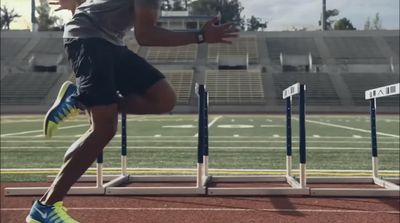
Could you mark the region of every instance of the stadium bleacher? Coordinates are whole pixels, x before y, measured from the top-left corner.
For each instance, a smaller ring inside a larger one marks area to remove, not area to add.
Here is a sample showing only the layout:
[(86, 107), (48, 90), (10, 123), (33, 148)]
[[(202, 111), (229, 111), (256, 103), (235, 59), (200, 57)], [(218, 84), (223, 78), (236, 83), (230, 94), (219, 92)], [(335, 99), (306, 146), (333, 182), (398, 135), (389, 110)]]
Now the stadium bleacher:
[(172, 70), (165, 70), (167, 71), (163, 71), (163, 73), (171, 84), (175, 91), (177, 96), (177, 104), (182, 104), (186, 105), (189, 104), (192, 92), (193, 86), (193, 80), (194, 76), (193, 74), (193, 70), (180, 70), (176, 71)]
[[(177, 112), (181, 111), (179, 105), (184, 105), (182, 112), (192, 111), (196, 105), (196, 94), (194, 94), (194, 83), (200, 75), (206, 74), (211, 104), (231, 112), (233, 107), (236, 113), (249, 105), (255, 112), (268, 111), (280, 111), (283, 102), (280, 97), (282, 89), (296, 82), (304, 82), (307, 86), (307, 105), (311, 107), (335, 107), (339, 112), (362, 111), (367, 103), (364, 99), (363, 91), (369, 89), (399, 82), (399, 68), (396, 62), (399, 52), (399, 40), (398, 31), (369, 32), (365, 31), (345, 31), (333, 32), (266, 32), (244, 33), (231, 45), (227, 44), (191, 45), (179, 47), (140, 47), (132, 32), (124, 39), (127, 47), (162, 70), (177, 92), (178, 100)], [(41, 55), (47, 62), (51, 56), (64, 55), (62, 33), (55, 32), (32, 34), (28, 32), (16, 32), (8, 31), (1, 34), (1, 62), (2, 66), (1, 85), (1, 104), (18, 111), (18, 105), (43, 105), (43, 111), (52, 103), (50, 99), (55, 90), (52, 86), (66, 80), (74, 80), (71, 69), (66, 60), (56, 66), (55, 73), (33, 72), (28, 62), (33, 55)], [(314, 64), (317, 64), (319, 69), (291, 71), (282, 69), (283, 65), (279, 63), (281, 53), (292, 55), (312, 55)], [(398, 98), (386, 98), (378, 101), (388, 111), (395, 111), (398, 106)], [(221, 64), (244, 58), (248, 57), (248, 66), (222, 68)], [(192, 105), (193, 109), (185, 109)]]
[(24, 47), (29, 41), (31, 39), (27, 38), (2, 38), (0, 42), (1, 42), (1, 62), (5, 64), (13, 60), (14, 60), (17, 55)]
[(61, 76), (62, 75), (58, 73), (36, 72), (29, 73), (19, 73), (8, 75), (3, 78), (1, 82), (1, 105), (36, 105), (43, 104), (43, 101), (49, 93), (49, 92), (54, 85)]
[[(354, 101), (355, 105), (366, 106), (368, 105), (368, 101), (365, 100), (365, 90), (373, 89), (376, 88), (396, 83), (399, 83), (399, 75), (391, 73), (371, 74), (366, 73), (366, 74), (344, 73), (341, 74), (347, 86), (351, 93), (352, 100)], [(399, 106), (399, 97), (386, 97), (378, 100), (379, 105), (390, 106)]]
[(342, 64), (384, 64), (389, 62), (388, 58), (386, 58), (377, 44), (372, 37), (324, 37), (324, 40), (328, 47), (332, 56), (336, 59), (337, 63)]
[(390, 47), (393, 53), (397, 55), (398, 56), (399, 56), (400, 46), (398, 45), (400, 45), (399, 41), (400, 43), (400, 38), (397, 36), (391, 36), (389, 37), (384, 37), (384, 39), (385, 39), (387, 43)]
[(212, 63), (217, 61), (218, 56), (223, 56), (230, 55), (237, 56), (248, 55), (249, 64), (255, 64), (259, 63), (259, 57), (257, 41), (257, 36), (243, 36), (235, 40), (234, 40), (232, 44), (218, 44), (208, 45), (208, 62)]
[(327, 73), (289, 73), (279, 73), (273, 74), (273, 79), (275, 87), (275, 94), (280, 97), (276, 97), (279, 104), (284, 104), (284, 101), (281, 100), (281, 92), (285, 89), (292, 83), (300, 82), (306, 84), (307, 98), (307, 105), (324, 106), (328, 106), (341, 105), (340, 98), (339, 98)]
[(209, 93), (210, 104), (261, 104), (265, 103), (264, 94), (261, 75), (259, 71), (233, 70), (208, 70), (206, 76), (206, 83)]
[(307, 55), (311, 53), (314, 63), (319, 64), (321, 63), (321, 57), (317, 47), (313, 38), (303, 37), (305, 38), (299, 37), (275, 38), (267, 38), (266, 39), (269, 56), (271, 60), (276, 63), (279, 63), (281, 53), (295, 55)]
[(197, 45), (193, 44), (188, 45), (176, 47), (148, 47), (148, 49), (146, 57), (147, 60), (153, 63), (191, 63), (195, 62), (197, 55)]

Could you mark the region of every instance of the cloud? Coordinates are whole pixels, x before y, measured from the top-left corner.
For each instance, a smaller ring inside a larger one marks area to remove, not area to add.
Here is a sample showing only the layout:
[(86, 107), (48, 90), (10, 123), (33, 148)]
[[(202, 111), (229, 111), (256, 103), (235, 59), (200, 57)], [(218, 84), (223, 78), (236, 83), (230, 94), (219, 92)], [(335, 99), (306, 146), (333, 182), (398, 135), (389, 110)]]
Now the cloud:
[[(244, 13), (247, 17), (253, 15), (269, 21), (269, 25), (268, 30), (284, 30), (294, 26), (298, 28), (302, 27), (306, 27), (310, 29), (317, 29), (322, 9), (322, 0), (241, 0), (242, 3), (245, 8)], [(363, 26), (368, 17), (373, 18), (378, 11), (382, 20), (384, 28), (393, 29), (399, 29), (399, 0), (353, 0), (349, 1), (345, 0), (327, 0), (327, 9), (339, 9), (340, 13), (337, 19), (344, 17), (348, 18), (358, 29), (363, 29)]]

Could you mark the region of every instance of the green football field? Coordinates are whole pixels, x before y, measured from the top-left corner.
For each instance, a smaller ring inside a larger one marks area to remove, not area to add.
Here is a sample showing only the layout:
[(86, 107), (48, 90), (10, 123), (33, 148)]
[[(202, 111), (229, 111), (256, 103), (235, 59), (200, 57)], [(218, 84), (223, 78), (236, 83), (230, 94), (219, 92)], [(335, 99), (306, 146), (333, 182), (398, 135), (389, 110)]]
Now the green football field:
[[(209, 116), (210, 173), (218, 174), (282, 174), (286, 166), (286, 150), (285, 115), (215, 115)], [(52, 139), (45, 139), (42, 132), (42, 115), (3, 115), (1, 119), (1, 181), (44, 181), (46, 175), (56, 173), (62, 162), (65, 151), (88, 127), (88, 120), (82, 115), (73, 120), (67, 120)], [(138, 116), (130, 115), (128, 119), (128, 166), (130, 172), (138, 174), (194, 174), (197, 161), (197, 115), (174, 115)], [(307, 167), (309, 175), (370, 175), (371, 165), (370, 126), (369, 115), (310, 115), (306, 116), (307, 152)], [(399, 176), (400, 164), (399, 132), (399, 115), (380, 115), (377, 120), (379, 156), (379, 165), (382, 176), (392, 177)], [(120, 165), (120, 137), (119, 132), (105, 149), (104, 158), (106, 173), (117, 173)], [(293, 152), (294, 168), (298, 169), (298, 122), (294, 113), (293, 124)], [(93, 169), (88, 173), (94, 173)]]

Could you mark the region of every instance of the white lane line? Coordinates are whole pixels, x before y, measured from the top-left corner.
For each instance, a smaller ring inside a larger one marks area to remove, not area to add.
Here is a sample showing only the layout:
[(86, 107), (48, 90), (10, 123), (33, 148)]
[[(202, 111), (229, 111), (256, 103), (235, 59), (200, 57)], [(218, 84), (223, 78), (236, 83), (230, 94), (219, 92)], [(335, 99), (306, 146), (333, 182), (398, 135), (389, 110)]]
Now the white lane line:
[[(354, 139), (354, 137), (350, 136), (321, 136), (321, 139)], [(79, 135), (75, 136), (76, 135), (56, 135), (58, 136), (53, 136), (52, 139), (74, 139), (78, 136), (78, 137), (82, 135)], [(2, 138), (13, 139), (38, 139), (34, 136), (9, 136), (3, 137), (2, 135)], [(241, 138), (250, 139), (271, 139), (275, 137), (270, 136), (241, 136)], [(147, 139), (154, 138), (154, 136), (147, 136), (129, 135), (128, 138), (133, 139)], [(194, 136), (163, 136), (163, 138), (176, 139), (187, 138), (191, 138)], [(210, 138), (221, 139), (228, 139), (232, 138), (232, 135), (222, 136), (217, 136), (211, 135)], [(378, 139), (382, 140), (384, 139), (388, 140), (392, 140), (393, 138), (394, 137), (383, 136)], [(292, 136), (293, 140), (294, 139), (300, 138), (297, 136)], [(120, 136), (121, 135), (117, 135), (113, 138), (119, 138)], [(308, 135), (307, 139), (310, 138)], [(5, 139), (2, 139), (2, 143), (3, 141)]]
[(213, 125), (220, 119), (224, 116), (219, 116), (215, 118), (208, 124), (208, 128), (209, 128)]
[[(36, 130), (20, 132), (4, 134), (1, 135), (1, 137), (14, 136), (27, 134), (32, 133), (36, 133), (43, 132), (43, 129), (39, 129), (41, 130)], [(59, 129), (68, 129), (81, 127), (90, 126), (87, 124), (79, 124), (81, 125), (77, 125), (62, 127), (57, 128)]]
[[(224, 116), (218, 116), (212, 120), (208, 125), (208, 129), (209, 128), (214, 125), (217, 121), (223, 117)], [(192, 137), (198, 137), (198, 133), (197, 133)]]
[[(378, 214), (376, 213), (385, 214), (399, 214), (400, 211), (396, 211), (372, 210), (359, 210), (337, 209), (288, 209), (266, 208), (217, 208), (213, 207), (207, 208), (160, 208), (155, 207), (140, 208), (108, 207), (110, 208), (102, 207), (73, 207), (67, 209), (71, 210), (80, 211), (172, 211), (170, 212), (179, 211), (184, 211), (188, 212), (195, 211), (204, 212), (202, 211), (219, 212), (298, 212), (321, 213), (350, 213), (354, 214), (358, 213), (367, 214)], [(1, 208), (0, 211), (6, 212), (15, 211), (29, 211), (31, 208)]]
[(316, 138), (321, 138), (321, 136), (319, 135), (314, 135), (311, 137)]
[(275, 134), (274, 133), (273, 138), (279, 138), (281, 136), (279, 134)]
[[(265, 147), (257, 146), (252, 147), (244, 146), (229, 147), (225, 146), (215, 146), (211, 147), (215, 150), (217, 149), (228, 150), (241, 150), (245, 149), (260, 150), (280, 150), (284, 147), (276, 146)], [(42, 149), (58, 149), (65, 150), (69, 146), (53, 146), (55, 147), (49, 146), (2, 146), (0, 150), (6, 150), (29, 149), (35, 150)], [(155, 149), (172, 150), (176, 149), (191, 150), (195, 150), (197, 146), (140, 146), (140, 149)], [(370, 152), (371, 148), (359, 147), (307, 147), (307, 150), (366, 150)], [(399, 151), (399, 147), (389, 147), (385, 148), (379, 148), (380, 150), (395, 151)], [(120, 149), (122, 146), (106, 146), (106, 148), (111, 149)], [(298, 149), (297, 147), (292, 149)]]
[(354, 138), (364, 138), (362, 136), (358, 135), (353, 135)]
[[(306, 120), (306, 122), (322, 125), (327, 126), (340, 128), (345, 129), (362, 132), (367, 133), (372, 133), (370, 132), (372, 131), (363, 129), (357, 128), (355, 128), (347, 126), (335, 124), (323, 122), (311, 120)], [(400, 136), (398, 135), (391, 134), (379, 132), (377, 132), (378, 135), (394, 137), (395, 138), (400, 138)], [(292, 118), (295, 119), (297, 118)]]
[[(45, 143), (71, 143), (76, 139), (66, 140), (28, 140), (24, 141), (18, 140), (5, 140), (1, 140), (2, 145), (9, 143), (27, 144), (36, 143), (40, 143), (38, 144)], [(211, 138), (212, 143), (286, 143), (286, 140), (245, 140), (247, 139), (240, 140), (234, 139), (236, 140), (220, 140)], [(195, 143), (198, 141), (194, 139), (183, 140), (181, 139), (171, 139), (135, 140), (129, 140), (128, 138), (128, 142), (137, 143), (152, 143), (156, 142), (161, 143)], [(341, 144), (345, 144), (349, 143), (354, 144), (370, 144), (371, 142), (367, 140), (366, 141), (338, 140), (313, 140), (316, 138), (321, 139), (321, 137), (314, 137), (307, 140), (307, 143), (320, 143)], [(399, 141), (379, 141), (378, 145), (379, 144), (399, 144)], [(152, 138), (167, 138), (159, 134), (155, 134)], [(238, 134), (234, 134), (231, 138), (246, 138)], [(116, 139), (110, 142), (113, 143), (120, 143)]]
[(286, 126), (284, 125), (260, 125), (261, 128), (283, 128)]

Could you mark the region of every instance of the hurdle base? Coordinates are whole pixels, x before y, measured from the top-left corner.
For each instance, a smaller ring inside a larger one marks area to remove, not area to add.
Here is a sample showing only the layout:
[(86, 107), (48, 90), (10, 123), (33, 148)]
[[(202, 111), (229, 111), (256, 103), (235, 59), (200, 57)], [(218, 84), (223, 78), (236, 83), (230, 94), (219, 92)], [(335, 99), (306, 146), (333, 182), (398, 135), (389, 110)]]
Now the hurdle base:
[[(48, 187), (20, 187), (18, 188), (5, 188), (5, 196), (39, 196), (44, 194), (48, 189)], [(104, 195), (105, 193), (105, 188), (103, 187), (73, 187), (68, 191), (67, 195)]]
[(340, 188), (339, 186), (334, 188), (316, 188), (311, 186), (310, 191), (310, 196), (327, 196), (356, 197), (400, 197), (400, 187), (394, 183), (380, 178), (374, 177), (311, 177), (307, 179), (309, 184), (367, 184), (380, 186), (380, 188)]
[(290, 185), (287, 187), (208, 187), (207, 193), (208, 195), (219, 196), (219, 195), (226, 196), (244, 196), (267, 195), (306, 195), (310, 194), (309, 188), (305, 187), (302, 188), (300, 184), (296, 179), (291, 176), (212, 176), (208, 184), (217, 183), (286, 183)]
[(120, 184), (116, 184), (112, 186), (108, 186), (105, 190), (105, 195), (206, 195), (206, 184), (209, 180), (207, 176), (202, 177), (200, 184), (195, 186), (149, 186), (144, 187), (142, 186), (138, 187), (124, 186), (124, 184), (135, 183), (191, 183), (196, 184), (197, 180), (197, 176), (175, 175), (162, 176), (158, 175), (127, 175), (124, 179)]

